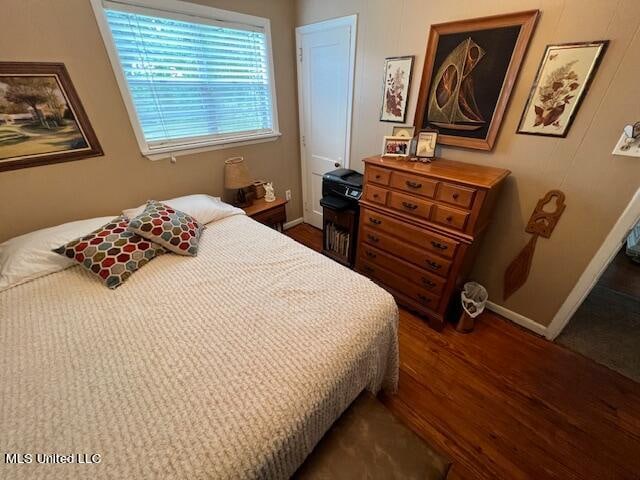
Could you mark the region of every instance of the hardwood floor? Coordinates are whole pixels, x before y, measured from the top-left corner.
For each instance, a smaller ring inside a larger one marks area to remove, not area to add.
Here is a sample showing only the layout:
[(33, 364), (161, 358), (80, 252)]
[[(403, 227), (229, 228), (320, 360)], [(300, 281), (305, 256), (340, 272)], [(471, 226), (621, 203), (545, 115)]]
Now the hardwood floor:
[[(422, 320), (401, 308), (399, 329), (400, 351), (400, 382), (398, 395), (383, 396), (383, 402), (395, 415), (433, 446), (449, 456), (455, 464), (448, 479), (586, 479), (640, 479), (640, 385), (588, 359), (534, 335), (490, 312), (483, 314), (473, 334), (460, 334), (448, 325), (441, 334), (432, 330)], [(319, 249), (321, 232), (305, 223), (286, 231), (288, 235), (312, 248)]]

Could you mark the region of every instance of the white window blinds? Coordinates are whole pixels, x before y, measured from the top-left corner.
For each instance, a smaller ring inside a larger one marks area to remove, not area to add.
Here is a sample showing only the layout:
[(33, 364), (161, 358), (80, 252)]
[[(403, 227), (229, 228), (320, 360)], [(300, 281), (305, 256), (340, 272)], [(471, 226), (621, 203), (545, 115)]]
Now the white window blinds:
[(274, 113), (271, 84), (270, 57), (267, 46), (267, 36), (264, 27), (237, 24), (128, 6), (113, 2), (104, 2), (106, 18), (139, 125), (149, 150), (175, 145), (192, 145), (209, 141), (235, 141), (274, 133)]

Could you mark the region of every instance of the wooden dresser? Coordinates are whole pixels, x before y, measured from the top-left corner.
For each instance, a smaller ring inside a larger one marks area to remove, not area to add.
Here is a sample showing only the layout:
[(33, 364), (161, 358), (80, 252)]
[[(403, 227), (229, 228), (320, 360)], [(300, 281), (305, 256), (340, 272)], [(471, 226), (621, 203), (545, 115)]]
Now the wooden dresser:
[(452, 298), (458, 291), (472, 267), (480, 237), (488, 224), (501, 184), (511, 172), (507, 170), (439, 159), (427, 164), (388, 157), (377, 156), (365, 159), (364, 193), (361, 200), (356, 269), (380, 284), (393, 294), (399, 303), (427, 317), (431, 326), (437, 329), (442, 328)]

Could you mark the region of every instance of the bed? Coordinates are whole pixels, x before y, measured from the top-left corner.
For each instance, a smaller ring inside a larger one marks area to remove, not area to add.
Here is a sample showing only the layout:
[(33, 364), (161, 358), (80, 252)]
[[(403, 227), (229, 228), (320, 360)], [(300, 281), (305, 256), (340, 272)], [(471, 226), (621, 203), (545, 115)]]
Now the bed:
[[(83, 269), (76, 266), (0, 292), (0, 449), (5, 457), (0, 463), (0, 478), (41, 478), (58, 479), (89, 478), (289, 478), (332, 424), (361, 391), (396, 390), (398, 374), (397, 308), (391, 296), (372, 282), (245, 216), (235, 215), (208, 225), (201, 239), (199, 255), (191, 259), (166, 253), (149, 263), (115, 291), (108, 289)], [(74, 464), (38, 464), (36, 454), (87, 454), (73, 457)], [(6, 457), (6, 453), (32, 454), (32, 464), (7, 464), (23, 457)]]

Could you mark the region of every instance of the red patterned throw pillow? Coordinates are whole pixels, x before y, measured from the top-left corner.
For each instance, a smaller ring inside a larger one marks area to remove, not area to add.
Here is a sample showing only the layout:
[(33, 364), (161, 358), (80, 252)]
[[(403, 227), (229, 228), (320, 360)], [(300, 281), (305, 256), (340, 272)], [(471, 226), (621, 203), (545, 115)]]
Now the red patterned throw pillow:
[(204, 228), (196, 219), (185, 213), (174, 209), (160, 202), (152, 200), (147, 203), (144, 212), (130, 220), (128, 229), (141, 236), (156, 243), (177, 254), (193, 256), (197, 255), (199, 239)]
[(133, 273), (158, 255), (166, 251), (160, 246), (155, 244), (128, 230), (129, 220), (123, 217), (118, 217), (99, 229), (85, 236), (72, 241), (53, 250), (54, 252), (72, 259), (101, 278), (109, 288), (113, 289), (118, 287)]

